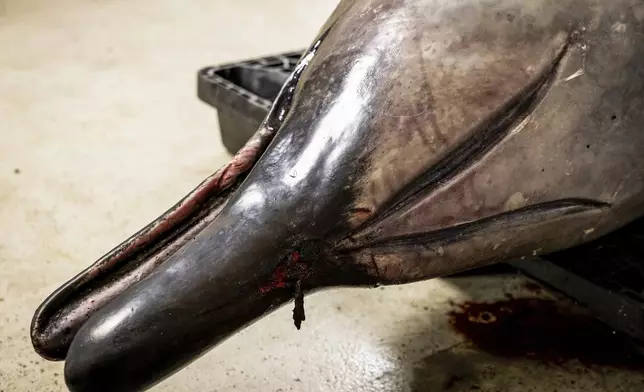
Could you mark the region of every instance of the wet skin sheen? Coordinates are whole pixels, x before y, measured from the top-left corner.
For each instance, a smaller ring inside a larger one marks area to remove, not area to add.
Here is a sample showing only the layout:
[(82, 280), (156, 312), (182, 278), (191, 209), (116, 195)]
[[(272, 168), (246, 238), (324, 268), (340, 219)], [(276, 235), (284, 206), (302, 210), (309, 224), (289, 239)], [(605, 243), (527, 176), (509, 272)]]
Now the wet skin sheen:
[(301, 295), (324, 287), (406, 283), (437, 277), (488, 264), (556, 251), (590, 241), (639, 217), (644, 213), (644, 104), (644, 2), (632, 0), (345, 0), (339, 4), (288, 80), (258, 132), (234, 158), (171, 209), (53, 293), (36, 312), (32, 326), (33, 347), (46, 359), (66, 360), (65, 378), (70, 391), (138, 391), (147, 389), (177, 371), (242, 328), (296, 297), (295, 324), (302, 322)]

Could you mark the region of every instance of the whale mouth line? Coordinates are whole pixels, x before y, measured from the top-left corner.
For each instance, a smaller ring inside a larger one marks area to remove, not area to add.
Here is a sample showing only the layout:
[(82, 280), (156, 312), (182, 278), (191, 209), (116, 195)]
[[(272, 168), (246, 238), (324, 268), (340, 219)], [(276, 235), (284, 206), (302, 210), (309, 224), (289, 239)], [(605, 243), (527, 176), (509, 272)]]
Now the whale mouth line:
[(441, 229), (423, 233), (413, 233), (378, 239), (350, 243), (344, 242), (337, 246), (334, 251), (339, 254), (355, 252), (366, 249), (375, 250), (386, 248), (402, 247), (412, 245), (421, 245), (425, 246), (438, 245), (445, 245), (466, 239), (491, 226), (501, 224), (505, 227), (519, 226), (527, 220), (532, 221), (564, 217), (570, 215), (610, 208), (612, 204), (597, 200), (578, 198), (568, 198), (532, 205), (476, 220)]
[[(32, 343), (38, 354), (49, 360), (56, 361), (65, 360), (66, 349), (74, 334), (73, 320), (84, 322), (94, 312), (129, 287), (148, 276), (216, 218), (230, 196), (240, 185), (246, 175), (242, 175), (231, 186), (212, 195), (208, 185), (212, 181), (212, 177), (156, 220), (107, 253), (48, 297), (37, 310), (32, 321), (31, 334)], [(52, 345), (52, 339), (57, 333), (66, 336), (65, 341)]]

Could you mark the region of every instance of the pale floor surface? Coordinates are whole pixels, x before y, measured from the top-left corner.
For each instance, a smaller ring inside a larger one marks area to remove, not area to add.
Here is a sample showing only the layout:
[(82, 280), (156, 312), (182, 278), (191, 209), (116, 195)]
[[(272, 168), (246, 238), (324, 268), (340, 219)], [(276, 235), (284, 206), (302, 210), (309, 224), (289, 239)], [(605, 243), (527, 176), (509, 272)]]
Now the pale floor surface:
[[(0, 305), (0, 391), (64, 391), (62, 364), (43, 361), (33, 352), (27, 335), (32, 313), (46, 295), (104, 253), (164, 211), (229, 158), (220, 141), (214, 111), (196, 99), (196, 70), (205, 66), (306, 47), (337, 2), (333, 0), (190, 0), (118, 0), (96, 1), (66, 0), (0, 0)], [(155, 391), (437, 391), (617, 391), (644, 391), (642, 374), (608, 368), (588, 370), (577, 364), (555, 367), (536, 361), (502, 359), (477, 351), (451, 330), (448, 320), (450, 301), (500, 299), (507, 293), (532, 295), (522, 288), (522, 277), (438, 280), (388, 289), (331, 291), (314, 295), (306, 299), (307, 320), (300, 332), (292, 326), (290, 305), (233, 337), (183, 371), (156, 387)]]

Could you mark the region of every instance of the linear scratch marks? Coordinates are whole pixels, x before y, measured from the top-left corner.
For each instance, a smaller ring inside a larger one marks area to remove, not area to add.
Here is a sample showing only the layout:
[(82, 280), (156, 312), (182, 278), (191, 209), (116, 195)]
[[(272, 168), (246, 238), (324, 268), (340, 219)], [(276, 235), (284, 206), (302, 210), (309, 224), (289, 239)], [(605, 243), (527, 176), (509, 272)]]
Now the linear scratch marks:
[[(416, 59), (411, 66), (420, 68), (420, 73), (421, 77), (417, 80), (403, 78), (405, 83), (409, 83), (408, 89), (405, 93), (410, 95), (411, 99), (400, 102), (394, 102), (394, 105), (402, 105), (399, 109), (402, 113), (393, 114), (386, 112), (382, 114), (387, 117), (399, 119), (398, 127), (404, 128), (404, 132), (415, 133), (420, 139), (422, 143), (433, 150), (434, 146), (437, 142), (444, 143), (446, 138), (440, 133), (434, 111), (435, 109), (435, 99), (430, 85), (427, 76), (421, 38), (422, 34), (419, 32), (415, 32), (417, 39), (414, 40), (416, 49), (416, 54), (406, 53), (405, 56), (410, 56)], [(433, 129), (433, 134), (427, 131), (427, 122), (430, 123)], [(415, 26), (411, 25), (407, 27), (410, 31), (415, 31)], [(394, 94), (400, 94), (397, 90)], [(399, 58), (394, 60), (400, 62)], [(411, 73), (415, 76), (416, 72)]]
[(631, 177), (637, 170), (638, 169), (633, 169), (633, 170), (629, 172), (619, 184), (616, 188), (612, 196), (611, 201), (615, 202), (619, 193), (623, 188), (625, 184), (629, 182)]
[(431, 123), (434, 133), (438, 140), (438, 142), (443, 144), (447, 142), (447, 137), (443, 135), (438, 123), (435, 112), (435, 98), (432, 87), (429, 82), (427, 75), (428, 73), (422, 45), (422, 40), (418, 38), (418, 56), (420, 64), (422, 77), (421, 84), (422, 82), (422, 88), (426, 91), (428, 102), (426, 107), (431, 108), (429, 115), (429, 120)]
[(562, 48), (550, 66), (545, 69), (533, 82), (515, 96), (505, 105), (480, 124), (473, 131), (470, 137), (450, 151), (448, 155), (428, 169), (384, 204), (380, 211), (376, 213), (372, 219), (365, 222), (358, 230), (362, 231), (385, 219), (393, 213), (412, 205), (420, 197), (424, 197), (442, 186), (449, 185), (450, 181), (470, 168), (514, 130), (520, 130), (520, 126), (529, 116), (547, 93), (554, 82), (558, 73), (562, 58), (567, 52), (568, 46), (566, 43)]
[(564, 82), (568, 82), (584, 74), (584, 70), (581, 68), (574, 73), (563, 80)]

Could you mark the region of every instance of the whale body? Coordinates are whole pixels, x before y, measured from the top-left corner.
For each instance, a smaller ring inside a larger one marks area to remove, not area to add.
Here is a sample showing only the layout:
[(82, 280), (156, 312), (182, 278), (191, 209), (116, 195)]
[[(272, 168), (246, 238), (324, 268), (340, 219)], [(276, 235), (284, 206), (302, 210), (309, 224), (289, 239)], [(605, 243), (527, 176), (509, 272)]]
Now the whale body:
[(94, 263), (47, 298), (35, 313), (30, 332), (35, 350), (46, 359), (65, 360), (65, 378), (70, 391), (140, 391), (154, 386), (246, 326), (295, 298), (294, 320), (298, 329), (305, 316), (302, 304), (304, 294), (329, 287), (401, 284), (444, 276), (477, 267), (562, 250), (596, 239), (644, 215), (644, 66), (644, 1), (626, 0), (342, 0), (289, 77), (260, 128), (235, 157), (164, 214)]

